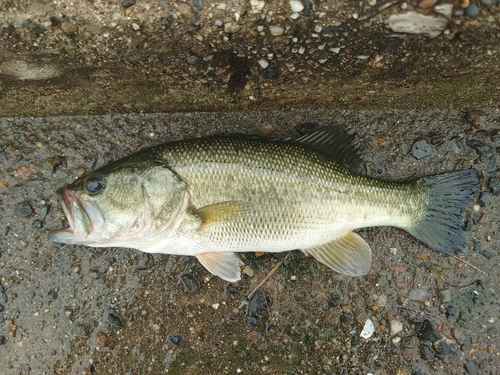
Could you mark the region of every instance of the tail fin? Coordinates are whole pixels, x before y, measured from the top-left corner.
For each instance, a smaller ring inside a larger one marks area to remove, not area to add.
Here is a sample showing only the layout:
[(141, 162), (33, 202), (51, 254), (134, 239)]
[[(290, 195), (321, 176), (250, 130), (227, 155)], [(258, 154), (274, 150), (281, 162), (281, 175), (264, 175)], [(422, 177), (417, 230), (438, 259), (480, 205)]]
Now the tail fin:
[(424, 200), (423, 214), (418, 218), (413, 226), (405, 229), (415, 237), (435, 250), (447, 254), (455, 254), (465, 250), (467, 238), (462, 217), (462, 211), (471, 204), (480, 184), (477, 170), (461, 170), (434, 176), (421, 178), (417, 183), (423, 191)]

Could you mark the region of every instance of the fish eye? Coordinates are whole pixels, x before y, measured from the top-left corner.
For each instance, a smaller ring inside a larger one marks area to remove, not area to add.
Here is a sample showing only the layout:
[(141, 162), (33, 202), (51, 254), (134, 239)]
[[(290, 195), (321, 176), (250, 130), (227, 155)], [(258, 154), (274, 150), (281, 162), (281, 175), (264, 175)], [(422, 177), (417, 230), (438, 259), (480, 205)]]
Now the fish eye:
[(103, 175), (94, 175), (90, 177), (85, 181), (85, 187), (88, 194), (92, 195), (96, 195), (100, 194), (105, 188), (106, 186)]

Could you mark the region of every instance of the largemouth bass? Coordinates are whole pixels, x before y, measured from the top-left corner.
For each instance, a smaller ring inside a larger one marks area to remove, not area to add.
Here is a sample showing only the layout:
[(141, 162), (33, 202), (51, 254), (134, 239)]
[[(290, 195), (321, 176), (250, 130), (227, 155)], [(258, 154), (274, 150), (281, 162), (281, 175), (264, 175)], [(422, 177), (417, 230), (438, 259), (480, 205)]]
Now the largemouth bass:
[(336, 271), (350, 276), (361, 276), (369, 271), (371, 264), (371, 250), (366, 241), (352, 230), (374, 226), (393, 226), (402, 228), (433, 249), (446, 254), (453, 254), (466, 249), (466, 234), (463, 228), (462, 211), (471, 204), (479, 185), (478, 173), (474, 170), (459, 170), (404, 183), (382, 181), (353, 173), (361, 161), (359, 149), (353, 135), (348, 135), (340, 126), (331, 126), (294, 140), (279, 141), (248, 136), (219, 136), (179, 141), (158, 145), (138, 152), (109, 164), (80, 178), (59, 190), (69, 227), (51, 232), (50, 237), (54, 242), (102, 247), (122, 247), (138, 249), (146, 252), (195, 256), (210, 272), (230, 282), (240, 280), (240, 260), (233, 252), (279, 252), (300, 249)]

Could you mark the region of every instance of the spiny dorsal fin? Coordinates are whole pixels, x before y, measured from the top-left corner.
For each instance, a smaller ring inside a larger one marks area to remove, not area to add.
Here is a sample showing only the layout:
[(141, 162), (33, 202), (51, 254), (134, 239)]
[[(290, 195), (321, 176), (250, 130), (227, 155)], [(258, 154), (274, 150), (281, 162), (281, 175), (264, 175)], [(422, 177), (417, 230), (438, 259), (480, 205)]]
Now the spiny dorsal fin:
[(302, 145), (312, 150), (320, 153), (346, 167), (354, 171), (358, 169), (362, 163), (361, 148), (361, 144), (355, 140), (354, 133), (352, 130), (346, 131), (342, 125), (338, 124), (331, 124), (312, 133), (293, 140), (292, 142), (298, 144)]
[(213, 274), (227, 281), (231, 282), (235, 282), (241, 279), (241, 275), (239, 267), (241, 263), (240, 259), (232, 252), (207, 252), (196, 255), (197, 258), (204, 267)]
[(369, 272), (371, 265), (371, 249), (365, 240), (357, 234), (353, 232), (347, 232), (346, 234), (328, 243), (309, 249), (304, 249), (305, 252), (311, 255), (319, 261), (331, 268), (335, 271), (350, 276), (362, 276)]
[(202, 221), (198, 229), (199, 232), (210, 225), (222, 222), (226, 222), (243, 216), (251, 210), (253, 206), (253, 204), (249, 202), (235, 201), (227, 201), (202, 207), (192, 212), (192, 214), (199, 217)]

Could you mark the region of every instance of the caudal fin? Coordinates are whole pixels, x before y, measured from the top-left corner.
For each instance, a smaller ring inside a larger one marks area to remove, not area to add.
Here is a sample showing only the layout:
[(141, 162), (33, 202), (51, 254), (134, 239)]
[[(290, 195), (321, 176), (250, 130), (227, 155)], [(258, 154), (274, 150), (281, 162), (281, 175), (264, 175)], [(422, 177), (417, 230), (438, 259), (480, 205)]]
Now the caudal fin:
[(416, 182), (423, 190), (424, 202), (423, 213), (413, 226), (405, 229), (415, 237), (435, 250), (447, 254), (455, 254), (465, 250), (467, 238), (462, 215), (463, 210), (471, 204), (479, 186), (479, 178), (477, 170), (461, 170), (422, 178)]

